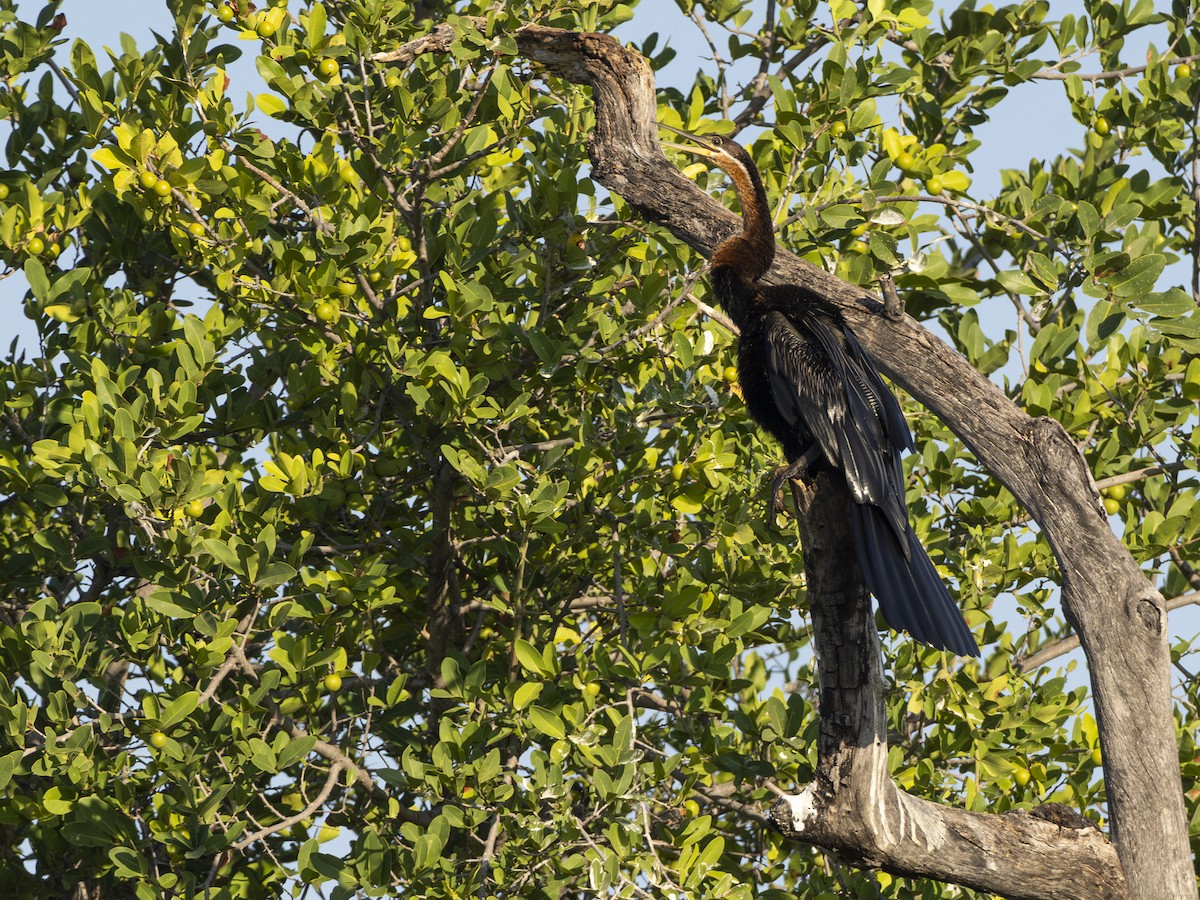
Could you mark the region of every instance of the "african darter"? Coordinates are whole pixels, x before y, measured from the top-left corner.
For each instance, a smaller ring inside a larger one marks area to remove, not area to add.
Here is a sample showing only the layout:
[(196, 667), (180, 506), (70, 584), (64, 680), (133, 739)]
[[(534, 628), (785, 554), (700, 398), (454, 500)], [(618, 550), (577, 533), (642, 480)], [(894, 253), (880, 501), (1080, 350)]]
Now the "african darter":
[(900, 453), (914, 444), (897, 399), (884, 384), (873, 362), (836, 310), (810, 291), (795, 285), (768, 285), (760, 282), (775, 258), (775, 242), (765, 189), (753, 160), (742, 146), (719, 135), (697, 136), (663, 125), (692, 143), (666, 145), (707, 159), (730, 175), (743, 212), (743, 231), (719, 244), (711, 259), (712, 285), (718, 302), (740, 329), (737, 370), (742, 394), (753, 419), (780, 442), (790, 465), (776, 476), (771, 494), (772, 509), (781, 484), (825, 464), (841, 472), (852, 495), (852, 529), (856, 554), (867, 587), (877, 599), (888, 625), (934, 647), (965, 655), (979, 654), (972, 634), (908, 522)]

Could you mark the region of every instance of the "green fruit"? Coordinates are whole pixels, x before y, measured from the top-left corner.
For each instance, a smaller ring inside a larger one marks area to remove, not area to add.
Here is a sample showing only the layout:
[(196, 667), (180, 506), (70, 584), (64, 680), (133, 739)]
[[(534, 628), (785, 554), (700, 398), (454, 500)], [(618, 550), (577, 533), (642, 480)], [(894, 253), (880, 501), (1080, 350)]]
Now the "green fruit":
[(1090, 759), (1093, 764), (1098, 766), (1102, 764), (1103, 757), (1102, 756), (1102, 752), (1100, 748), (1096, 748), (1091, 751), (1090, 755)]
[(348, 185), (354, 185), (358, 184), (360, 180), (357, 173), (349, 163), (343, 163), (339, 168), (339, 176), (342, 182)]
[(700, 807), (697, 801), (693, 799), (689, 799), (683, 803), (684, 810), (688, 816), (694, 818), (700, 816)]
[(1106, 513), (1110, 515), (1114, 515), (1120, 511), (1121, 506), (1120, 502), (1110, 497), (1109, 498), (1105, 498), (1103, 502)]
[(325, 300), (318, 303), (315, 312), (318, 319), (323, 322), (330, 323), (334, 322), (340, 317), (341, 309), (337, 303), (329, 300)]
[(1118, 484), (1107, 488), (1102, 492), (1105, 497), (1119, 501), (1124, 499), (1127, 494), (1127, 490), (1126, 486), (1122, 484)]
[(351, 297), (357, 292), (358, 288), (356, 282), (345, 280), (347, 281), (339, 281), (336, 286), (339, 294), (344, 297)]
[(830, 133), (836, 137), (843, 135), (847, 130), (847, 126), (845, 122), (840, 120), (834, 122), (830, 127)]
[(935, 196), (942, 194), (944, 189), (944, 185), (941, 179), (935, 176), (931, 178), (926, 182), (926, 186), (929, 193)]
[(405, 235), (399, 235), (396, 240), (397, 249), (403, 252), (411, 252), (412, 248), (412, 243), (410, 238)]
[(1111, 129), (1109, 121), (1103, 116), (1098, 116), (1094, 124), (1094, 131), (1099, 135), (1103, 136), (1109, 134)]
[(31, 238), (27, 241), (26, 248), (29, 255), (36, 256), (40, 255), (45, 251), (46, 247), (45, 241), (41, 238), (36, 236)]
[(156, 749), (160, 749), (164, 747), (168, 740), (168, 736), (164, 733), (160, 731), (154, 731), (149, 738), (149, 742), (152, 747)]
[(6, 184), (0, 183), (0, 200), (4, 200), (9, 196), (10, 190), (9, 186)]
[(330, 599), (336, 606), (343, 607), (353, 604), (354, 600), (354, 594), (350, 589), (344, 586), (339, 586), (332, 594)]
[(172, 189), (170, 183), (164, 179), (159, 178), (154, 184), (153, 189), (154, 193), (159, 197), (164, 199), (170, 196)]
[(199, 222), (192, 222), (187, 227), (188, 232), (193, 236), (197, 238), (203, 237), (206, 233), (205, 226)]
[(339, 66), (337, 61), (331, 58), (325, 58), (318, 64), (317, 71), (318, 76), (324, 80), (330, 80), (339, 72)]
[(734, 366), (726, 366), (723, 371), (723, 377), (726, 382), (730, 384), (735, 384), (738, 380), (738, 369)]
[(600, 684), (596, 682), (589, 682), (584, 685), (583, 690), (586, 695), (593, 698), (599, 695), (601, 688)]
[(1175, 74), (1177, 78), (1189, 78), (1192, 74), (1191, 66), (1187, 63), (1182, 63), (1176, 67)]
[(1023, 787), (1027, 785), (1031, 779), (1031, 774), (1029, 770), (1023, 767), (1015, 770), (1013, 777), (1016, 784)]
[(322, 683), (325, 690), (330, 693), (338, 691), (342, 685), (342, 679), (339, 675), (331, 673), (324, 678)]
[(895, 161), (897, 166), (904, 171), (911, 171), (916, 165), (916, 160), (912, 153), (906, 151), (899, 154)]
[(269, 38), (275, 31), (269, 18), (265, 16), (257, 23), (256, 32), (260, 38)]
[(58, 241), (54, 241), (48, 246), (47, 255), (52, 259), (56, 258), (62, 253), (62, 246)]
[(159, 180), (156, 174), (144, 169), (139, 175), (139, 182), (142, 187), (147, 190), (153, 189)]
[(205, 507), (201, 500), (191, 500), (185, 505), (184, 510), (185, 514), (191, 518), (197, 518), (202, 515)]
[(225, 24), (232, 22), (236, 14), (232, 7), (227, 4), (224, 4), (218, 7), (216, 14), (219, 21)]
[(395, 89), (401, 87), (403, 83), (399, 76), (393, 73), (389, 73), (385, 79), (385, 86), (390, 89)]

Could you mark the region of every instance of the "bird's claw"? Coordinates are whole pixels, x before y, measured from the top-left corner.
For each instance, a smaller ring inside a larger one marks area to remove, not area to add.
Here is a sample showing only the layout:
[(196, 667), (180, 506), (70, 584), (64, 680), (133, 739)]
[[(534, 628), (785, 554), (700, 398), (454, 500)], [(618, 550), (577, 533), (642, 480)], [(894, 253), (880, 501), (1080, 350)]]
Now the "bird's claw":
[(781, 466), (776, 469), (771, 483), (769, 499), (768, 516), (768, 524), (773, 523), (776, 515), (785, 510), (782, 494), (784, 483), (791, 481), (794, 499), (796, 500), (795, 493), (798, 488), (802, 489), (815, 453), (809, 452), (786, 466)]

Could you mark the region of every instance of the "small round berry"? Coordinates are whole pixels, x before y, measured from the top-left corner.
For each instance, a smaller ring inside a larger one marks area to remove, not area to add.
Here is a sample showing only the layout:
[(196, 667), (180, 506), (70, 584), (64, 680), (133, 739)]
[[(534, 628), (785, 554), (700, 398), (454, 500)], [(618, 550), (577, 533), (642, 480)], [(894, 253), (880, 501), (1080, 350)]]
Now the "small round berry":
[(324, 300), (316, 305), (315, 314), (319, 320), (326, 323), (331, 323), (337, 320), (340, 316), (341, 310), (338, 304), (330, 300)]

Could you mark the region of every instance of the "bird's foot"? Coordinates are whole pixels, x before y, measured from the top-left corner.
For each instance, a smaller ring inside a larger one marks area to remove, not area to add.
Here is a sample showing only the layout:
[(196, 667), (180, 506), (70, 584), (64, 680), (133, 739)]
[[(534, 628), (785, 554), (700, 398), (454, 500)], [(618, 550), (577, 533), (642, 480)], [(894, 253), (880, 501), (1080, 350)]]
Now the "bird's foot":
[(782, 496), (782, 492), (784, 483), (790, 481), (794, 493), (798, 488), (802, 488), (810, 467), (819, 457), (820, 449), (814, 446), (808, 450), (805, 454), (788, 465), (779, 467), (775, 470), (770, 487), (768, 514), (768, 523), (773, 523), (776, 515), (785, 509)]

